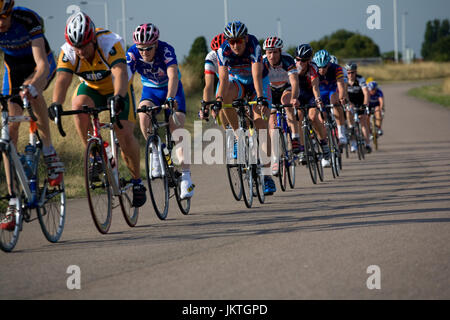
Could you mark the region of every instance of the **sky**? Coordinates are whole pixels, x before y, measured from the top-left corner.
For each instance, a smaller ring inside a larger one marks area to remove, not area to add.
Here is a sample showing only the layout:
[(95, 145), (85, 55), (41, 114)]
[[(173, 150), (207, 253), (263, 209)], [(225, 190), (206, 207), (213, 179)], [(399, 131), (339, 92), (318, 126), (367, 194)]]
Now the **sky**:
[[(228, 21), (239, 20), (246, 24), (250, 33), (259, 39), (278, 34), (278, 18), (281, 25), (281, 36), (287, 48), (319, 39), (339, 29), (345, 29), (371, 37), (377, 43), (381, 52), (394, 51), (393, 0), (322, 0), (318, 1), (304, 0), (227, 0), (228, 8)], [(70, 5), (77, 5), (93, 19), (97, 27), (105, 27), (105, 16), (104, 3), (107, 2), (109, 30), (116, 32), (122, 36), (122, 1), (125, 1), (126, 23), (126, 36), (127, 44), (132, 45), (132, 31), (141, 23), (154, 23), (160, 30), (160, 39), (174, 46), (179, 62), (187, 55), (195, 38), (203, 35), (209, 43), (213, 36), (223, 31), (225, 25), (224, 10), (224, 0), (96, 0), (80, 5), (81, 1), (61, 0), (15, 0), (16, 6), (22, 6), (32, 9), (45, 18), (46, 36), (53, 50), (57, 52), (64, 41), (64, 33), (65, 23), (69, 15), (66, 11)], [(402, 15), (406, 11), (406, 46), (413, 49), (419, 58), (427, 21), (434, 19), (450, 19), (450, 0), (397, 0), (398, 24), (398, 49), (402, 49)], [(380, 29), (369, 29), (366, 24), (371, 14), (366, 11), (371, 4), (380, 8)]]

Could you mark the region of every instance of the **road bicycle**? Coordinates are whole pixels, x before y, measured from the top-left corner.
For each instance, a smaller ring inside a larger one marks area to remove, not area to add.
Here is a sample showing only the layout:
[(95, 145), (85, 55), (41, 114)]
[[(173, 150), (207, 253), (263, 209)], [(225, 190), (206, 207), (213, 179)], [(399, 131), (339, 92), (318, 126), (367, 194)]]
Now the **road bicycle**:
[(280, 187), (282, 191), (286, 191), (287, 180), (289, 181), (289, 185), (292, 190), (295, 186), (295, 177), (296, 161), (297, 157), (294, 153), (292, 147), (292, 133), (287, 121), (286, 108), (292, 108), (292, 104), (281, 105), (283, 104), (272, 104), (272, 108), (276, 113), (276, 125), (274, 129), (278, 134), (278, 141), (274, 148), (277, 155), (279, 171), (277, 175), (279, 178)]
[(333, 111), (333, 108), (338, 107), (332, 104), (324, 105), (324, 112), (322, 112), (322, 117), (324, 120), (324, 125), (327, 132), (328, 144), (330, 151), (331, 171), (332, 169), (333, 178), (337, 178), (339, 175), (342, 168), (342, 157), (341, 150), (339, 144), (337, 125)]
[[(172, 115), (174, 122), (178, 123), (175, 113), (165, 105), (161, 106), (142, 106), (136, 112), (146, 114), (150, 121), (151, 127), (147, 128), (146, 151), (145, 156), (146, 170), (146, 174), (148, 185), (153, 207), (158, 218), (162, 220), (166, 219), (168, 213), (169, 203), (169, 199), (175, 196), (180, 211), (185, 215), (189, 214), (191, 203), (191, 198), (187, 198), (181, 199), (181, 179), (182, 173), (175, 167), (171, 156), (174, 144), (169, 126), (169, 117)], [(159, 162), (160, 173), (157, 175), (153, 175), (154, 169), (153, 167), (154, 159)], [(164, 114), (166, 119), (162, 122), (158, 122), (157, 115), (160, 110), (165, 110)], [(161, 129), (165, 129), (163, 133)]]
[(370, 114), (369, 123), (370, 127), (370, 131), (371, 139), (373, 142), (375, 150), (378, 150), (378, 137), (379, 139), (377, 127), (376, 125), (375, 108), (370, 108), (369, 112)]
[[(98, 231), (102, 234), (108, 233), (111, 225), (113, 210), (119, 206), (126, 222), (130, 227), (134, 227), (137, 223), (139, 212), (139, 208), (133, 207), (132, 203), (133, 195), (133, 185), (130, 175), (126, 166), (121, 165), (119, 160), (120, 146), (114, 128), (116, 123), (121, 130), (122, 126), (114, 110), (114, 103), (112, 100), (109, 106), (96, 107), (92, 108), (84, 104), (80, 110), (62, 111), (56, 111), (55, 122), (61, 135), (66, 137), (60, 117), (79, 114), (86, 114), (90, 116), (92, 129), (88, 134), (87, 145), (84, 157), (84, 172), (86, 192), (91, 215)], [(109, 111), (109, 121), (103, 123), (99, 119), (99, 114), (104, 111)], [(109, 142), (102, 137), (101, 132), (102, 129), (109, 130), (110, 136)]]
[(299, 120), (297, 109), (301, 110), (303, 114), (302, 127), (302, 133), (304, 144), (304, 151), (307, 164), (311, 179), (314, 184), (317, 184), (317, 174), (319, 177), (320, 181), (324, 181), (324, 173), (321, 161), (323, 154), (319, 140), (310, 120), (308, 115), (311, 108), (316, 108), (316, 105), (302, 105), (297, 107), (295, 111), (295, 115), (298, 122)]
[[(42, 152), (42, 142), (37, 131), (36, 118), (27, 98), (23, 98), (23, 106), (28, 112), (30, 116), (9, 116), (8, 107), (8, 101), (12, 96), (0, 95), (1, 111), (1, 127), (0, 150), (1, 154), (0, 161), (0, 221), (4, 222), (11, 218), (16, 222), (9, 228), (0, 228), (0, 248), (6, 252), (12, 251), (17, 243), (19, 235), (23, 228), (23, 222), (30, 222), (37, 219), (32, 217), (32, 210), (36, 209), (38, 219), (44, 235), (49, 242), (56, 243), (60, 238), (64, 228), (66, 213), (66, 194), (63, 179), (59, 185), (54, 187), (48, 184), (47, 171)], [(14, 122), (30, 122), (29, 142), (25, 147), (24, 154), (19, 154), (15, 146), (10, 139), (8, 124)], [(7, 216), (8, 211), (13, 212), (13, 217)]]
[(352, 129), (352, 139), (356, 140), (357, 145), (357, 149), (358, 159), (361, 160), (365, 159), (366, 148), (365, 147), (365, 141), (362, 130), (361, 123), (359, 117), (361, 115), (368, 114), (368, 112), (367, 108), (368, 107), (355, 105), (354, 108), (354, 114), (353, 112), (354, 120), (354, 126)]

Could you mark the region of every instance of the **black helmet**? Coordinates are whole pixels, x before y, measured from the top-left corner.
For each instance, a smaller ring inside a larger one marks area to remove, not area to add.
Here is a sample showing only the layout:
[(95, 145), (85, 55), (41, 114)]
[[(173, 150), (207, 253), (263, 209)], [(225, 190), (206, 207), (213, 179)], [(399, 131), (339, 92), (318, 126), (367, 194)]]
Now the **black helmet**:
[(312, 47), (308, 44), (302, 44), (298, 46), (296, 52), (296, 56), (302, 59), (308, 59), (312, 57), (313, 55), (313, 51)]

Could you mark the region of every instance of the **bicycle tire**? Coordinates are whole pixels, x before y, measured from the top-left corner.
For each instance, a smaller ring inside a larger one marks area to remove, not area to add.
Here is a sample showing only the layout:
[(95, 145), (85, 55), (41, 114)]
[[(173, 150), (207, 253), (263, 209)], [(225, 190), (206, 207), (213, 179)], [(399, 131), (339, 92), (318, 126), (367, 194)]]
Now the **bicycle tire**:
[(285, 133), (288, 158), (287, 156), (287, 167), (288, 165), (287, 175), (290, 188), (293, 189), (295, 188), (295, 183), (296, 165), (294, 159), (294, 154), (292, 148), (292, 139), (291, 135), (289, 132)]
[[(113, 194), (112, 187), (108, 179), (106, 172), (105, 157), (105, 153), (103, 148), (96, 139), (91, 139), (87, 144), (85, 156), (85, 184), (90, 212), (97, 230), (102, 234), (108, 233), (112, 221), (113, 199)], [(98, 173), (98, 182), (95, 176), (90, 177), (89, 170), (92, 166), (92, 171)]]
[(121, 166), (119, 161), (120, 155), (120, 145), (116, 144), (117, 155), (115, 159), (115, 168), (113, 168), (113, 172), (117, 170), (118, 183), (120, 191), (119, 202), (123, 216), (126, 222), (129, 227), (135, 227), (137, 223), (139, 215), (139, 207), (133, 207), (133, 184), (131, 180), (131, 176), (129, 170), (126, 166)]
[(360, 157), (360, 160), (364, 160), (365, 158), (365, 145), (360, 123), (358, 123), (358, 133), (357, 137), (358, 145), (358, 157)]
[(313, 132), (313, 139), (310, 141), (313, 143), (313, 147), (316, 165), (316, 167), (319, 179), (322, 183), (324, 180), (324, 170), (321, 161), (323, 154), (320, 143), (314, 131)]
[(338, 138), (337, 133), (337, 127), (334, 131), (333, 138), (333, 140), (335, 148), (335, 160), (336, 158), (335, 165), (336, 174), (339, 178), (340, 172), (340, 171), (342, 168), (342, 156)]
[(373, 141), (375, 149), (376, 150), (378, 150), (378, 135), (376, 127), (376, 119), (374, 114), (373, 113), (372, 118), (371, 125)]
[(306, 128), (303, 128), (304, 145), (305, 155), (307, 161), (307, 165), (310, 175), (313, 184), (317, 184), (317, 165), (315, 151), (312, 144), (310, 135), (309, 128), (305, 127)]
[(228, 179), (233, 196), (235, 200), (239, 201), (242, 199), (242, 195), (243, 191), (242, 190), (242, 186), (239, 175), (239, 165), (235, 164), (227, 164), (227, 173)]
[(177, 171), (176, 170), (173, 174), (176, 180), (175, 187), (176, 185), (174, 192), (175, 192), (175, 196), (178, 206), (180, 210), (183, 215), (188, 215), (190, 210), (191, 202), (191, 197), (187, 198), (181, 199), (180, 194), (181, 196), (181, 175), (182, 174)]
[(153, 150), (156, 146), (155, 141), (158, 139), (154, 136), (150, 136), (147, 138), (145, 159), (146, 165), (146, 175), (150, 196), (152, 203), (154, 209), (157, 216), (160, 220), (165, 220), (167, 216), (168, 212), (169, 204), (169, 196), (170, 190), (168, 184), (168, 175), (169, 173), (165, 157), (162, 156), (162, 152), (157, 151), (165, 169), (165, 175), (160, 177), (154, 178), (151, 176), (152, 166), (152, 157), (154, 150)]
[(279, 143), (278, 147), (280, 152), (279, 153), (279, 171), (278, 178), (279, 176), (280, 189), (284, 192), (286, 191), (287, 179), (287, 162), (286, 155), (287, 153), (285, 140), (284, 133), (279, 128)]
[(259, 201), (262, 205), (265, 201), (264, 188), (264, 176), (262, 172), (261, 168), (259, 164), (253, 164), (252, 166), (253, 174), (253, 178), (256, 191), (256, 193), (254, 192), (252, 193), (257, 195)]
[(239, 165), (239, 174), (241, 183), (243, 190), (243, 196), (245, 204), (247, 208), (251, 208), (253, 201), (253, 177), (251, 167), (249, 163), (249, 139), (247, 135), (245, 135), (244, 142), (244, 149), (243, 147), (244, 155), (244, 163)]
[(0, 154), (0, 221), (6, 218), (6, 212), (9, 205), (9, 192), (7, 182), (7, 170), (5, 170), (5, 159), (9, 165), (9, 179), (13, 193), (17, 197), (16, 207), (17, 211), (16, 218), (16, 223), (13, 230), (0, 229), (0, 248), (5, 252), (11, 252), (15, 247), (18, 241), (21, 229), (23, 213), (22, 204), (23, 198), (20, 185), (13, 163), (9, 154), (2, 151)]
[[(37, 214), (41, 229), (45, 237), (49, 242), (54, 243), (58, 242), (63, 232), (64, 228), (66, 213), (66, 195), (64, 181), (64, 177), (58, 187), (52, 187), (48, 185), (47, 170), (42, 154), (38, 160), (37, 167), (38, 168), (37, 175), (38, 197), (43, 202), (42, 205), (37, 207)], [(44, 191), (45, 189), (45, 198), (41, 199)], [(43, 175), (44, 179), (40, 179)]]

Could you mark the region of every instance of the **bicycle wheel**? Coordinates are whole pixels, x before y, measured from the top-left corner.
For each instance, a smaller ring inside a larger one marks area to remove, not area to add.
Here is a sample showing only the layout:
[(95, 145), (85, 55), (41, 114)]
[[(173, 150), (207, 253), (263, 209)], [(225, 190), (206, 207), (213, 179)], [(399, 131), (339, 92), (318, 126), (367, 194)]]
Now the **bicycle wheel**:
[[(0, 227), (0, 248), (6, 252), (11, 252), (14, 248), (18, 240), (22, 222), (22, 198), (20, 185), (14, 166), (8, 153), (1, 152), (0, 157), (0, 222), (5, 220), (9, 205), (9, 201), (11, 197), (10, 190), (17, 200), (15, 205), (16, 211), (15, 218), (15, 225), (12, 230), (2, 229)], [(10, 188), (8, 188), (8, 179), (10, 183)], [(8, 169), (4, 168), (6, 163)]]
[(328, 143), (330, 151), (330, 155), (331, 169), (333, 177), (334, 178), (336, 178), (338, 176), (337, 169), (336, 149), (335, 145), (334, 136), (331, 131), (332, 129), (328, 127), (327, 126)]
[(376, 127), (376, 120), (374, 115), (372, 115), (371, 120), (371, 129), (375, 150), (378, 150), (378, 135)]
[[(157, 216), (161, 220), (165, 220), (168, 214), (169, 200), (168, 174), (169, 174), (167, 165), (166, 161), (164, 157), (162, 157), (162, 152), (159, 152), (157, 146), (159, 144), (158, 140), (156, 136), (150, 136), (147, 138), (146, 149), (146, 172), (149, 191), (153, 207)], [(160, 159), (165, 169), (165, 174), (163, 175), (161, 169), (161, 174), (157, 175), (154, 178), (152, 175), (152, 166), (153, 164), (152, 159), (156, 154), (159, 160)]]
[(42, 152), (37, 165), (38, 170), (37, 175), (38, 194), (39, 202), (43, 204), (37, 207), (37, 215), (43, 234), (49, 242), (56, 243), (60, 238), (64, 228), (66, 213), (66, 197), (64, 179), (61, 182), (59, 186), (53, 187), (48, 184), (47, 173), (47, 169), (42, 154)]
[(279, 132), (279, 146), (278, 144), (279, 152), (279, 171), (278, 178), (279, 176), (280, 187), (283, 192), (286, 191), (287, 179), (287, 154), (286, 143), (284, 135), (280, 129)]
[[(191, 198), (189, 198), (181, 199), (180, 194), (181, 196), (181, 175), (182, 175), (179, 171), (175, 170), (173, 174), (173, 176), (176, 180), (175, 195), (178, 206), (182, 214), (186, 215), (189, 213), (190, 209), (191, 202)], [(170, 169), (174, 170), (173, 168)]]
[(227, 173), (228, 179), (232, 193), (234, 197), (239, 202), (242, 198), (242, 194), (243, 192), (239, 174), (239, 165), (235, 164), (227, 164)]
[(249, 165), (249, 141), (248, 136), (245, 136), (244, 141), (244, 147), (242, 148), (244, 153), (243, 163), (239, 165), (239, 175), (243, 191), (243, 196), (245, 204), (247, 208), (251, 208), (253, 201), (253, 176), (250, 163)]
[(291, 189), (294, 189), (295, 185), (296, 164), (295, 163), (294, 158), (294, 154), (292, 148), (292, 140), (291, 135), (288, 131), (287, 133), (285, 133), (287, 153), (287, 174), (289, 185)]
[(362, 135), (362, 132), (360, 124), (358, 122), (358, 126), (354, 129), (357, 129), (356, 137), (357, 139), (357, 147), (358, 156), (359, 160), (363, 160), (365, 157), (365, 146), (364, 139)]
[(333, 136), (335, 149), (336, 160), (335, 164), (336, 166), (336, 173), (338, 177), (342, 168), (342, 157), (341, 148), (339, 144), (339, 141), (337, 133), (337, 128), (332, 132), (334, 132)]
[(132, 227), (136, 226), (138, 220), (139, 212), (139, 207), (133, 207), (133, 184), (131, 180), (132, 178), (129, 169), (125, 165), (121, 165), (119, 160), (120, 156), (120, 149), (118, 144), (117, 146), (117, 157), (114, 159), (115, 163), (115, 168), (113, 168), (113, 172), (117, 170), (118, 179), (120, 191), (119, 200), (120, 207), (125, 220), (128, 226)]
[(112, 187), (108, 179), (106, 172), (106, 167), (103, 146), (101, 146), (97, 140), (90, 140), (87, 146), (85, 156), (85, 184), (90, 211), (95, 225), (97, 229), (100, 233), (105, 234), (108, 232), (111, 225), (113, 205), (113, 194)]
[(303, 131), (305, 156), (307, 161), (307, 166), (313, 183), (317, 185), (317, 165), (315, 151), (312, 144), (310, 136), (309, 130), (306, 126)]
[(253, 194), (256, 194), (260, 203), (263, 204), (265, 200), (264, 189), (264, 175), (262, 174), (262, 170), (260, 165), (258, 164), (254, 164), (252, 165), (254, 184), (256, 192), (254, 190)]

